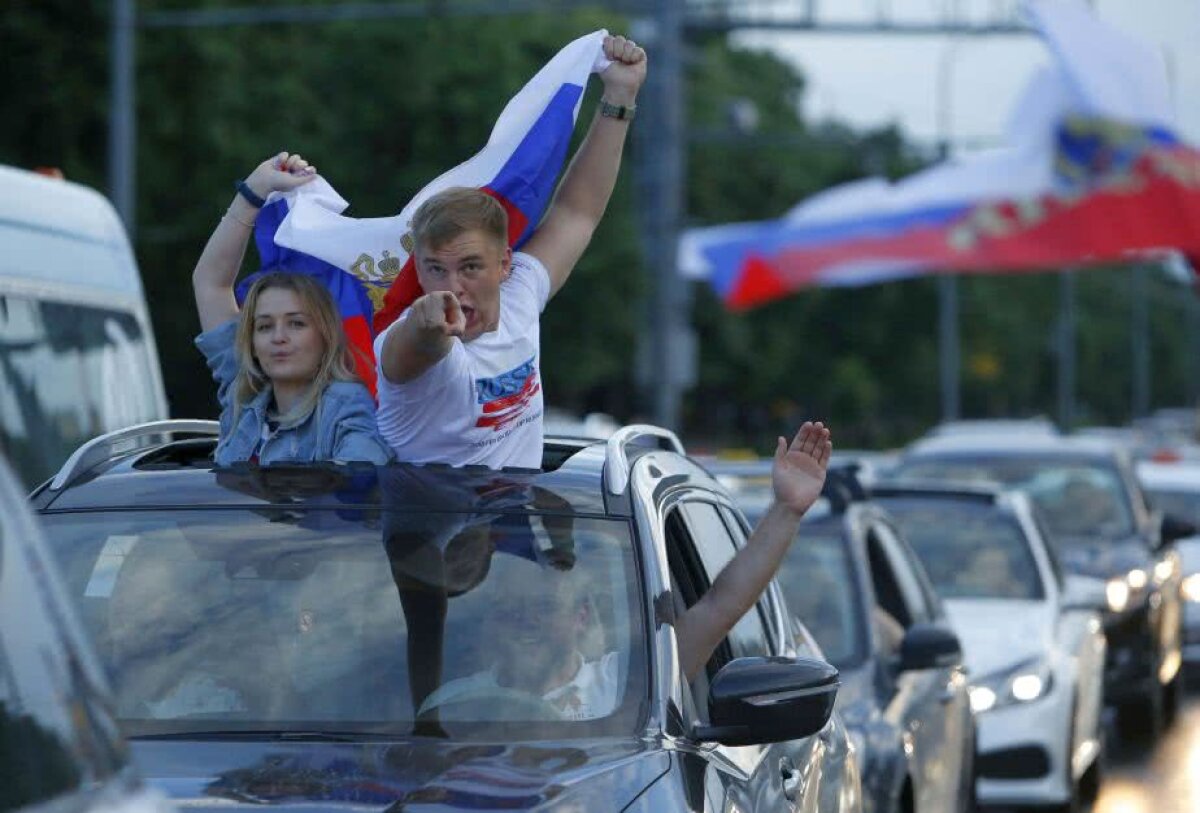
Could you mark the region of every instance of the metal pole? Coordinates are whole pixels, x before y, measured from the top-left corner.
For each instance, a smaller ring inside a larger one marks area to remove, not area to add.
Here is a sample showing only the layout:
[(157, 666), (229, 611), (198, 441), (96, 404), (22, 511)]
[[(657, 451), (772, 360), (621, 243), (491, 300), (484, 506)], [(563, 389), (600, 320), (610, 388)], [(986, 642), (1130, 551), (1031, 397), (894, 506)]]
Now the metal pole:
[(957, 420), (960, 416), (960, 347), (957, 279), (949, 274), (942, 274), (939, 280), (939, 362), (941, 401), (941, 416), (943, 421)]
[(636, 154), (635, 169), (639, 180), (646, 265), (650, 280), (650, 296), (642, 355), (641, 388), (656, 423), (673, 429), (679, 426), (682, 390), (694, 379), (694, 344), (690, 329), (690, 292), (678, 272), (676, 254), (683, 202), (684, 125), (682, 52), (683, 0), (657, 0), (655, 12), (644, 28), (651, 34), (651, 67), (639, 101), (639, 121), (634, 125)]
[[(957, 420), (961, 413), (961, 341), (959, 311), (958, 281), (956, 277), (943, 273), (939, 279), (938, 297), (939, 307), (939, 379), (941, 398), (941, 421)], [(951, 150), (952, 102), (951, 70), (959, 42), (953, 39), (942, 52), (938, 68), (936, 94), (941, 159), (948, 160)]]
[(1065, 268), (1060, 274), (1060, 314), (1058, 322), (1057, 350), (1058, 360), (1058, 420), (1061, 428), (1066, 432), (1073, 427), (1075, 420), (1076, 336), (1075, 289), (1074, 270)]
[(136, 195), (135, 48), (136, 0), (112, 0), (110, 38), (110, 81), (111, 87), (108, 152), (108, 178), (109, 196), (131, 239), (135, 231)]
[(1188, 363), (1185, 369), (1187, 384), (1187, 391), (1188, 403), (1194, 407), (1200, 406), (1200, 297), (1193, 281), (1184, 295), (1187, 324), (1188, 348)]
[(1132, 371), (1131, 380), (1132, 417), (1139, 418), (1148, 414), (1150, 409), (1150, 375), (1151, 371), (1150, 326), (1148, 295), (1148, 271), (1145, 265), (1135, 265), (1131, 271), (1131, 331)]

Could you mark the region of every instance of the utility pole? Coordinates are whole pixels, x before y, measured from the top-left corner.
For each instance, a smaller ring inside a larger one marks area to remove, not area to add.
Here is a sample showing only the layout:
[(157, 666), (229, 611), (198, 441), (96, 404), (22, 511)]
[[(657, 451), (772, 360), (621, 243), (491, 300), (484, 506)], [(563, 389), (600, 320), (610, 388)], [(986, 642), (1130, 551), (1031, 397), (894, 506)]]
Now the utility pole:
[(109, 196), (131, 239), (135, 231), (136, 215), (136, 164), (135, 35), (136, 17), (135, 0), (112, 0), (110, 34), (110, 76), (111, 96), (109, 108), (108, 173)]
[[(941, 421), (957, 420), (961, 414), (961, 338), (958, 281), (952, 274), (942, 273), (938, 281), (939, 323), (938, 337), (940, 394), (941, 398)], [(942, 52), (939, 59), (936, 91), (940, 158), (946, 162), (951, 155), (953, 89), (951, 72), (957, 52), (958, 40), (953, 38)]]
[(1194, 281), (1189, 285), (1184, 301), (1187, 337), (1189, 350), (1186, 370), (1188, 404), (1195, 408), (1200, 408), (1200, 297)]
[(638, 32), (652, 52), (652, 65), (639, 97), (639, 120), (634, 127), (635, 172), (642, 206), (642, 226), (645, 264), (649, 271), (650, 292), (639, 352), (639, 388), (656, 424), (679, 430), (682, 393), (695, 383), (696, 344), (691, 327), (691, 304), (688, 283), (678, 272), (676, 259), (678, 238), (682, 220), (685, 158), (683, 44), (684, 0), (655, 0), (652, 14), (640, 23), (650, 38)]
[(961, 413), (960, 394), (960, 372), (961, 368), (959, 302), (957, 280), (951, 273), (941, 273), (938, 280), (939, 304), (939, 372), (941, 399), (941, 419), (946, 422), (958, 419)]
[(1131, 270), (1131, 397), (1132, 417), (1136, 419), (1146, 416), (1150, 412), (1151, 361), (1149, 304), (1148, 299), (1148, 269), (1146, 265), (1138, 263)]
[(1057, 353), (1058, 359), (1057, 372), (1058, 422), (1062, 430), (1067, 431), (1073, 428), (1075, 420), (1076, 335), (1075, 292), (1074, 270), (1068, 268), (1059, 272), (1060, 286), (1060, 311), (1057, 328)]

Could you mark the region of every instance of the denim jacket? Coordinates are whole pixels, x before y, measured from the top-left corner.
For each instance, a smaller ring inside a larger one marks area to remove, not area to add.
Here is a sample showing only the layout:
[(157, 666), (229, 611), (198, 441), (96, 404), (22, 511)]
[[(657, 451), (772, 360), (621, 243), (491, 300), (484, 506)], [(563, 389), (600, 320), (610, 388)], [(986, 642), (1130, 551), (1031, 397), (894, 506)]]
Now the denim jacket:
[(280, 429), (264, 438), (268, 409), (272, 401), (272, 390), (268, 387), (242, 406), (236, 426), (234, 422), (233, 385), (238, 369), (234, 343), (238, 321), (234, 319), (198, 336), (194, 341), (204, 355), (217, 384), (220, 407), (220, 437), (215, 454), (216, 464), (221, 465), (250, 460), (256, 453), (260, 464), (329, 460), (336, 461), (365, 461), (383, 465), (393, 458), (392, 450), (377, 430), (374, 401), (364, 385), (350, 382), (334, 382), (329, 385), (311, 415), (295, 427)]

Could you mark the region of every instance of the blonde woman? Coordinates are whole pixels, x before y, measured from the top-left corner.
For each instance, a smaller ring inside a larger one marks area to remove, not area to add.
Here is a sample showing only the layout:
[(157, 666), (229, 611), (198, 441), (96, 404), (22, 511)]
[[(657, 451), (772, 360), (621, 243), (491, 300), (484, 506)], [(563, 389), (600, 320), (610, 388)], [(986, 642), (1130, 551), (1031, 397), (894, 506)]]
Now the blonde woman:
[(386, 463), (393, 455), (376, 428), (374, 400), (355, 373), (339, 315), (329, 291), (307, 275), (272, 271), (254, 281), (239, 312), (233, 287), (258, 211), (271, 193), (291, 190), (316, 178), (315, 169), (299, 155), (280, 154), (261, 163), (238, 187), (237, 195), (208, 241), (193, 273), (193, 285), (202, 331), (196, 340), (218, 384), (221, 433), (214, 459), (221, 466), (245, 460), (262, 464), (326, 460)]

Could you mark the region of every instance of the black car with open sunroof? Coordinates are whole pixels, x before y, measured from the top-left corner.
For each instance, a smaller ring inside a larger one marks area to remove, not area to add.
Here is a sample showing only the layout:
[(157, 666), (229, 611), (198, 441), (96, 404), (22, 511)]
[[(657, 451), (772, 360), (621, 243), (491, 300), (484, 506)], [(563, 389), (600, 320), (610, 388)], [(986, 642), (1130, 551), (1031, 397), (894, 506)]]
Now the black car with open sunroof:
[(318, 809), (429, 809), (784, 810), (859, 813), (859, 781), (848, 738), (832, 709), (838, 684), (836, 669), (796, 648), (781, 593), (774, 584), (722, 642), (697, 680), (682, 679), (672, 622), (701, 596), (746, 539), (749, 530), (722, 487), (686, 456), (674, 434), (652, 427), (625, 427), (607, 442), (548, 439), (541, 470), (342, 465), (213, 468), (214, 424), (190, 421), (135, 428), (85, 446), (32, 498), (69, 585), (115, 683), (118, 716), (147, 779), (190, 808), (303, 804)]

